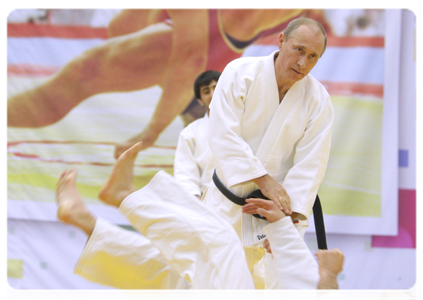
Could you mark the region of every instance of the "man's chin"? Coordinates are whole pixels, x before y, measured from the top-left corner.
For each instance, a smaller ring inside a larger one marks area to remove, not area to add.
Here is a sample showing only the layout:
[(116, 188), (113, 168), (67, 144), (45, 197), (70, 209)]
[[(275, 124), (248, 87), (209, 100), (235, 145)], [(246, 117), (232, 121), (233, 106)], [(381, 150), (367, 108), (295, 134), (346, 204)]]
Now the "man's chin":
[(293, 71), (293, 76), (291, 77), (294, 81), (298, 81), (304, 78), (305, 76), (304, 74), (296, 72)]

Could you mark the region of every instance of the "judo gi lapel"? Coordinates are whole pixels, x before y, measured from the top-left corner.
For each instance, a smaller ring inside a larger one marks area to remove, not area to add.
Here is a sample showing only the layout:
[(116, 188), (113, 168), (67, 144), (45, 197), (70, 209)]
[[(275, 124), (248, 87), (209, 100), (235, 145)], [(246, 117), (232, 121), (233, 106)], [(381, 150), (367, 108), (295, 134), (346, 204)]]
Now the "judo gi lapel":
[[(288, 115), (298, 99), (303, 96), (302, 81), (296, 82), (288, 91), (280, 104), (279, 103), (279, 95), (275, 73), (274, 60), (274, 53), (266, 58), (264, 67), (265, 75), (265, 89), (266, 93), (265, 100), (275, 111), (270, 123), (256, 153), (256, 156), (263, 164), (266, 167), (268, 155), (274, 147), (275, 143), (279, 142), (278, 136), (279, 137), (283, 124), (287, 118)], [(263, 241), (264, 236), (262, 228), (269, 223), (267, 221), (258, 219), (246, 214), (242, 214), (242, 238), (243, 246), (249, 246)], [(244, 186), (243, 195), (249, 194), (258, 187), (252, 183)]]
[(279, 100), (279, 96), (274, 65), (273, 54), (270, 61), (268, 58), (265, 63), (266, 101), (271, 101), (271, 103), (276, 103), (275, 108), (275, 112), (257, 151), (256, 156), (264, 165), (268, 154), (278, 137), (281, 131), (281, 128), (296, 101), (302, 97), (303, 91), (301, 81), (296, 82), (288, 91), (280, 104), (278, 104)]

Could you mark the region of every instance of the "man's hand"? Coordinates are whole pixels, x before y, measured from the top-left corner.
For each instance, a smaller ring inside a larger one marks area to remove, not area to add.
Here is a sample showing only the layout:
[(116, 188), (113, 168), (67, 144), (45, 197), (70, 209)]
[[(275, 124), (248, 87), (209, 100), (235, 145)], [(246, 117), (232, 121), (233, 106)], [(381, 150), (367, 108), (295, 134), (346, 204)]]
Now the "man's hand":
[(341, 250), (336, 248), (337, 249), (324, 250), (320, 250), (315, 254), (319, 262), (319, 271), (320, 273), (325, 272), (330, 272), (331, 274), (338, 275), (342, 270), (343, 266), (344, 256)]
[(290, 198), (286, 191), (284, 187), (280, 185), (277, 181), (267, 174), (261, 177), (253, 179), (252, 181), (257, 184), (263, 194), (268, 198), (274, 202), (279, 209), (284, 211), (286, 215), (290, 215), (292, 213), (291, 208), (291, 203)]
[(318, 288), (321, 289), (338, 289), (337, 279), (337, 275), (342, 271), (344, 259), (344, 255), (340, 249), (331, 249), (329, 250), (320, 250), (315, 254), (319, 262), (319, 270), (320, 280)]
[(286, 216), (286, 214), (277, 207), (275, 203), (269, 200), (254, 198), (246, 199), (247, 204), (242, 207), (242, 212), (248, 214), (258, 214), (264, 216), (268, 221), (272, 223), (277, 221)]

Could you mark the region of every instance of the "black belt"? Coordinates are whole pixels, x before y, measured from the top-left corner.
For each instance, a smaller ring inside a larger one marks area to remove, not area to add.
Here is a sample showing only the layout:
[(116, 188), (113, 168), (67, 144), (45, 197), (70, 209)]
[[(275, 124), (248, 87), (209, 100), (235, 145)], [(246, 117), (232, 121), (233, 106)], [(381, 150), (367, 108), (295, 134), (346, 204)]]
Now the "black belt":
[[(315, 225), (317, 241), (318, 245), (318, 249), (327, 249), (327, 244), (324, 223), (323, 214), (321, 205), (320, 200), (317, 194), (313, 207), (314, 223)], [(248, 203), (244, 200), (251, 198), (259, 198), (269, 200), (259, 189), (254, 191), (244, 198), (238, 196), (234, 194), (221, 182), (216, 173), (215, 170), (213, 174), (213, 179), (214, 183), (221, 193), (227, 198), (234, 203), (238, 205), (243, 206)], [(267, 220), (262, 216), (257, 214), (253, 214), (254, 217)]]

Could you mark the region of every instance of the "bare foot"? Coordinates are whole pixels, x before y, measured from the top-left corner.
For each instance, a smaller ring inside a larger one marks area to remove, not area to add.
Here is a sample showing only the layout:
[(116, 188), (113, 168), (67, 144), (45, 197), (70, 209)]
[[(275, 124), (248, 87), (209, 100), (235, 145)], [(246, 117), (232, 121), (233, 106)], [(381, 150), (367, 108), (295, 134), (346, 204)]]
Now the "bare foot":
[(114, 206), (119, 207), (122, 201), (133, 192), (135, 191), (133, 184), (133, 165), (138, 153), (142, 148), (142, 143), (140, 142), (134, 145), (127, 150), (122, 154), (121, 154), (116, 162), (111, 174), (108, 179), (103, 185), (100, 190), (99, 198), (108, 204)]
[(95, 226), (96, 219), (87, 209), (83, 203), (76, 187), (76, 169), (71, 169), (70, 171), (66, 170), (62, 173), (56, 185), (56, 200), (58, 207), (57, 215), (60, 220), (64, 222), (78, 227), (86, 232), (90, 236)]

